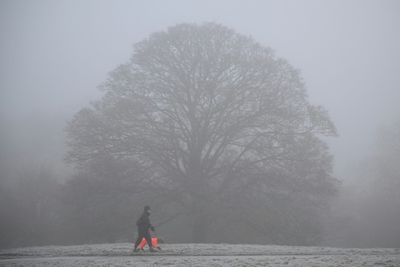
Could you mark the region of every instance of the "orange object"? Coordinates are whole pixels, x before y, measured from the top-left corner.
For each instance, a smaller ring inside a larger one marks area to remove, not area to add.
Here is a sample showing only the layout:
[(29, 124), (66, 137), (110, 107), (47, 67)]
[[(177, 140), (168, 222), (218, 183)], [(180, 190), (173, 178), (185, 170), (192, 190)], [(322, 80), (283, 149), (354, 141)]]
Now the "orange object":
[[(152, 244), (152, 245), (154, 248), (158, 248), (158, 239), (157, 237), (153, 237), (151, 238)], [(148, 242), (144, 239), (146, 238), (143, 238), (140, 243), (138, 247), (143, 250), (147, 243)]]

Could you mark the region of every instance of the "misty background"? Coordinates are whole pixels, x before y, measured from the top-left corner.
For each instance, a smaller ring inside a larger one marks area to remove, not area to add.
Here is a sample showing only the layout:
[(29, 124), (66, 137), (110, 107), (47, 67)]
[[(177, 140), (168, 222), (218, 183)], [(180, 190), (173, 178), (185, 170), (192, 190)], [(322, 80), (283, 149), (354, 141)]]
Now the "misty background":
[[(78, 111), (93, 101), (100, 99), (103, 94), (97, 87), (108, 78), (108, 73), (129, 60), (134, 44), (144, 39), (154, 32), (162, 31), (179, 23), (194, 23), (215, 22), (231, 28), (241, 34), (252, 37), (261, 44), (272, 48), (278, 56), (287, 59), (300, 73), (305, 82), (310, 103), (325, 106), (340, 136), (326, 139), (334, 158), (334, 174), (342, 183), (337, 197), (332, 203), (332, 215), (326, 220), (324, 234), (319, 244), (346, 246), (398, 246), (400, 229), (397, 225), (400, 217), (398, 192), (400, 176), (396, 171), (387, 180), (379, 169), (392, 170), (400, 161), (396, 150), (391, 151), (398, 143), (400, 111), (398, 104), (400, 97), (400, 37), (400, 5), (398, 1), (377, 1), (72, 1), (0, 1), (0, 130), (0, 182), (4, 193), (13, 187), (17, 197), (2, 202), (18, 209), (31, 188), (38, 184), (37, 180), (44, 179), (48, 189), (41, 186), (35, 194), (42, 194), (62, 185), (74, 175), (74, 169), (64, 161), (66, 152), (65, 135), (66, 125)], [(5, 241), (1, 246), (15, 246), (51, 242), (62, 242), (63, 238), (38, 241), (40, 237), (30, 236), (29, 242), (25, 242), (4, 223), (0, 229)], [(29, 214), (24, 212), (14, 221), (28, 220)], [(15, 213), (2, 213), (2, 220), (15, 217)], [(390, 184), (377, 193), (373, 189), (386, 182)], [(44, 235), (50, 229), (44, 227), (37, 235)], [(69, 243), (92, 241), (78, 238)], [(173, 241), (187, 241), (183, 236)], [(372, 229), (376, 236), (368, 236)], [(383, 209), (388, 213), (374, 212)], [(391, 188), (395, 193), (386, 194)], [(60, 233), (56, 228), (52, 235)], [(383, 166), (389, 162), (393, 163), (388, 167)], [(380, 161), (384, 163), (374, 168)], [(132, 235), (135, 230), (132, 222)]]

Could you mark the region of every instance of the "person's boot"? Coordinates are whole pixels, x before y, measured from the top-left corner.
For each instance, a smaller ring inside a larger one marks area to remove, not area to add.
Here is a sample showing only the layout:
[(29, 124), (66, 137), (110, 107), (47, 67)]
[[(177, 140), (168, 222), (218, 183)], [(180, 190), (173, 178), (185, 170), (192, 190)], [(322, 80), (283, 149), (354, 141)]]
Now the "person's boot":
[(157, 252), (157, 250), (156, 250), (152, 247), (150, 247), (149, 250), (151, 252)]

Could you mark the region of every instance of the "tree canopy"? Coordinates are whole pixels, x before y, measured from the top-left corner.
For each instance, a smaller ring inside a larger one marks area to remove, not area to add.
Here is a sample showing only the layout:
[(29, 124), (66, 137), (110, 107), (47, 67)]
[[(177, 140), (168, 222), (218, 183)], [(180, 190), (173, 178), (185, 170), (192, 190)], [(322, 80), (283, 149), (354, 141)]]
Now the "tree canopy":
[[(142, 175), (132, 175), (132, 179), (138, 187), (149, 188), (169, 201), (179, 203), (192, 217), (193, 241), (204, 241), (208, 225), (213, 224), (218, 213), (233, 206), (250, 212), (249, 206), (260, 209), (264, 208), (272, 196), (288, 199), (296, 197), (313, 207), (321, 204), (321, 200), (334, 193), (336, 180), (331, 175), (331, 157), (325, 144), (319, 137), (336, 135), (336, 130), (324, 108), (309, 103), (304, 84), (297, 70), (283, 59), (276, 57), (272, 50), (259, 44), (252, 39), (218, 24), (207, 23), (202, 25), (181, 24), (153, 34), (148, 38), (136, 44), (131, 59), (114, 70), (100, 88), (105, 92), (103, 98), (89, 107), (82, 109), (69, 124), (67, 131), (69, 148), (68, 160), (80, 168), (86, 168), (108, 159), (115, 161), (130, 161), (135, 164), (125, 165), (126, 173), (136, 172)], [(253, 220), (255, 227), (263, 227), (265, 218), (261, 215)], [(227, 214), (226, 219), (240, 216), (236, 213)]]

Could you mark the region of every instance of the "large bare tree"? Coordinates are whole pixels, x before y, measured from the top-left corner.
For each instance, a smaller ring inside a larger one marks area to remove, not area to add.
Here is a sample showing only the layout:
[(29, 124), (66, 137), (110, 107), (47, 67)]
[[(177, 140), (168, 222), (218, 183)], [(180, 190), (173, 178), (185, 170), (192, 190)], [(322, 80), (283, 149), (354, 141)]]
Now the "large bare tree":
[(204, 25), (183, 24), (172, 27), (166, 31), (152, 34), (149, 38), (135, 45), (133, 55), (128, 63), (119, 66), (102, 86), (105, 94), (101, 100), (77, 113), (68, 126), (69, 149), (68, 159), (81, 168), (87, 165), (110, 156), (117, 160), (131, 160), (141, 167), (141, 172), (147, 174), (137, 181), (139, 187), (145, 185), (162, 194), (169, 200), (181, 203), (193, 217), (193, 240), (199, 242), (205, 240), (206, 227), (213, 214), (213, 209), (228, 195), (236, 194), (235, 198), (245, 197), (246, 188), (255, 186), (266, 194), (273, 179), (291, 179), (298, 188), (305, 184), (323, 188), (332, 184), (329, 153), (324, 143), (319, 139), (319, 135), (335, 135), (335, 129), (325, 110), (308, 102), (304, 85), (297, 71), (284, 60), (276, 57), (270, 49), (262, 46), (251, 39), (220, 25), (209, 23)]

